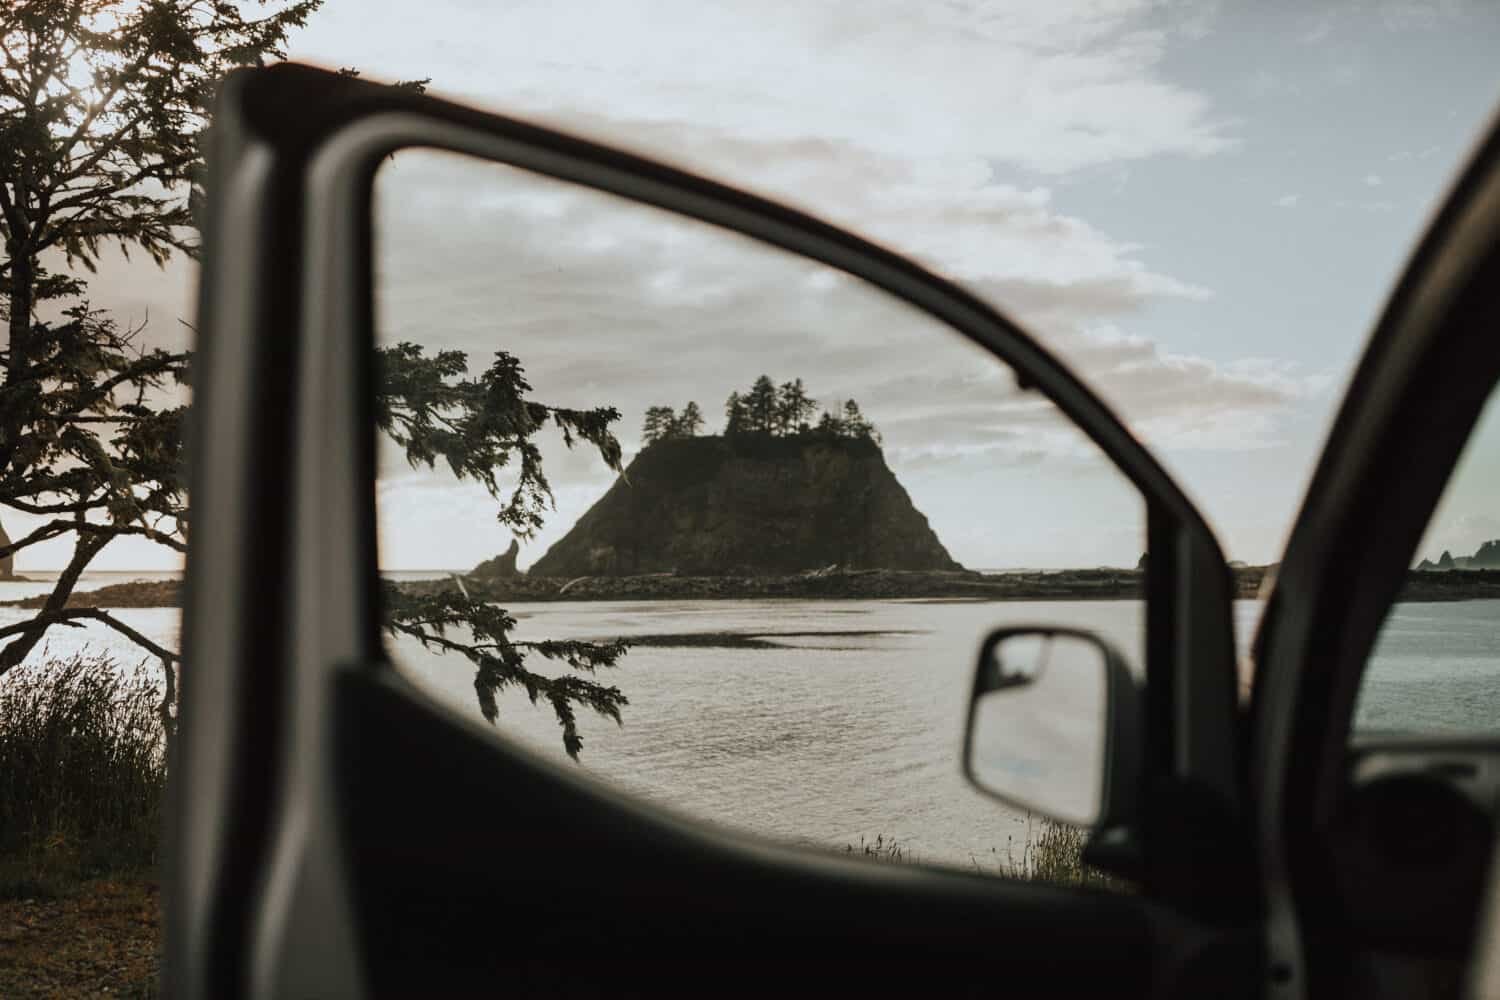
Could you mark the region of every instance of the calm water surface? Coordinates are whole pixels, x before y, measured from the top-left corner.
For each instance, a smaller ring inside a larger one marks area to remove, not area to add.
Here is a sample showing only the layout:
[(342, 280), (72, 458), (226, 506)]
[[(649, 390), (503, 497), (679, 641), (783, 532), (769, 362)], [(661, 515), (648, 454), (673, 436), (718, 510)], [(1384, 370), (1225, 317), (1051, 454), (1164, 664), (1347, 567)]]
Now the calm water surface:
[[(1095, 628), (1139, 663), (1142, 606), (1137, 602), (704, 601), (544, 603), (512, 606), (520, 640), (695, 633), (753, 633), (776, 644), (772, 649), (637, 647), (602, 678), (628, 695), (623, 724), (580, 714), (583, 770), (686, 815), (786, 841), (835, 848), (880, 836), (896, 838), (922, 861), (994, 869), (1026, 837), (1026, 816), (973, 792), (960, 775), (959, 756), (969, 680), (979, 642), (988, 630), (1005, 624), (1052, 623)], [(1383, 636), (1358, 709), (1361, 727), (1493, 731), (1500, 716), (1500, 600), (1398, 606)], [(413, 681), (457, 712), (479, 717), (468, 663), (402, 640), (392, 648), (393, 658)], [(550, 713), (515, 693), (502, 697), (498, 734), (535, 752), (564, 760), (557, 726)], [(128, 663), (144, 659), (126, 639), (95, 624), (49, 633), (46, 654), (63, 655), (84, 648), (109, 650)], [(179, 637), (178, 614), (166, 609), (120, 609), (116, 615), (155, 640), (175, 647)], [(1258, 601), (1237, 602), (1238, 638), (1243, 655), (1261, 608)], [(0, 600), (44, 591), (46, 584), (0, 584)], [(0, 607), (0, 625), (22, 620), (29, 612)], [(100, 574), (85, 587), (131, 578)]]

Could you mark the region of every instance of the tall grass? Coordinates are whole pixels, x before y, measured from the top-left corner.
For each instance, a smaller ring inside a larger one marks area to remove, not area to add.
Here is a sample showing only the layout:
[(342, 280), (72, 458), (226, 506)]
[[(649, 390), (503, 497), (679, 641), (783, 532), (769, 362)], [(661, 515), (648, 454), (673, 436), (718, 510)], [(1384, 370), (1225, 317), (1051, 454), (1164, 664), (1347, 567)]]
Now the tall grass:
[[(988, 858), (971, 855), (970, 864), (973, 870), (980, 873), (1060, 885), (1129, 890), (1129, 883), (1086, 864), (1081, 856), (1088, 839), (1087, 830), (1048, 820), (1035, 823), (1028, 814), (1024, 841), (1017, 843), (1014, 837), (1008, 837), (1005, 849), (992, 848)], [(885, 863), (920, 863), (921, 859), (907, 845), (892, 837), (877, 835), (872, 841), (861, 837), (859, 844), (846, 844), (843, 853)]]
[(159, 710), (162, 688), (147, 663), (123, 668), (108, 657), (79, 655), (16, 667), (0, 677), (0, 896), (39, 890), (47, 879), (68, 879), (154, 865), (158, 859), (161, 813), (166, 773), (163, 731)]

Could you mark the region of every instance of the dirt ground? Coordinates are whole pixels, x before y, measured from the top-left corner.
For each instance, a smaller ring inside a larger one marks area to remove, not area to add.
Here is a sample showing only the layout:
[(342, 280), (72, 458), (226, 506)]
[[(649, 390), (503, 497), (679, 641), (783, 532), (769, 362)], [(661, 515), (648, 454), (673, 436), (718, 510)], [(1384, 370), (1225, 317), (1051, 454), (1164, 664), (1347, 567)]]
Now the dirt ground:
[(160, 958), (160, 887), (152, 876), (114, 876), (85, 882), (58, 898), (0, 900), (0, 997), (10, 1000), (25, 998), (156, 998)]

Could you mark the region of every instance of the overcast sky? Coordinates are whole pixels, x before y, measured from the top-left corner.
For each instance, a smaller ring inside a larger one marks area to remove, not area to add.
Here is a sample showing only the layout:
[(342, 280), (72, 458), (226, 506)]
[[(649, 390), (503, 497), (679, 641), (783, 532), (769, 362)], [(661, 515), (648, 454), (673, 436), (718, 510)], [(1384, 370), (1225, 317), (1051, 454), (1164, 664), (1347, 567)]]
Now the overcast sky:
[[(972, 286), (1070, 360), (1163, 457), (1214, 523), (1230, 557), (1260, 563), (1277, 558), (1335, 405), (1386, 293), (1445, 186), (1500, 96), (1500, 7), (1482, 3), (1210, 4), (1083, 0), (1037, 3), (765, 2), (726, 4), (331, 0), (293, 43), (293, 57), (387, 79), (432, 77), (432, 91), (630, 146), (783, 199), (870, 236)], [(1139, 509), (1110, 473), (982, 355), (860, 287), (710, 232), (510, 173), (405, 153), (381, 180), (386, 334), (485, 352), (504, 347), (522, 358), (547, 402), (619, 404), (627, 452), (635, 447), (642, 406), (698, 399), (715, 426), (725, 393), (765, 370), (777, 379), (801, 376), (820, 400), (854, 394), (887, 436), (891, 464), (956, 558), (972, 567), (1133, 562), (1140, 546)], [(387, 567), (464, 569), (507, 544), (483, 496), (393, 465), (381, 491)], [(111, 265), (94, 281), (94, 304), (145, 313), (165, 340), (190, 300), (190, 270)], [(595, 461), (557, 458), (558, 511), (545, 536), (522, 552), (524, 566), (609, 484)], [(1472, 494), (1448, 499), (1441, 541), (1459, 553), (1500, 532), (1490, 518), (1493, 476)], [(172, 561), (119, 542), (97, 564), (136, 568)], [(61, 562), (63, 552), (23, 553), (22, 568)]]

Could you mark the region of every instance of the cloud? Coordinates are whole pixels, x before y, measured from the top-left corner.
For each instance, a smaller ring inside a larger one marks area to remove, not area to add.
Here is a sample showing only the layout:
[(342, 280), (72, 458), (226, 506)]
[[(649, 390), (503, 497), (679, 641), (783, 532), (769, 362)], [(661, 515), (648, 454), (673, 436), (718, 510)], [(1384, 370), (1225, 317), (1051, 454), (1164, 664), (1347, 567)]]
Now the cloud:
[[(926, 375), (922, 335), (934, 322), (867, 290), (847, 276), (698, 224), (503, 167), (432, 154), (404, 153), (379, 177), (383, 337), (465, 348), (511, 342), (540, 379), (558, 373), (554, 387), (573, 406), (595, 386), (642, 384), (649, 394), (724, 396), (772, 356), (794, 358), (831, 393), (875, 392), (888, 382), (881, 365), (907, 376)], [(974, 189), (945, 198), (900, 191), (875, 202), (849, 201), (848, 211), (864, 210), (871, 233), (952, 274), (1042, 337), (1049, 347), (1121, 395), (1124, 412), (1137, 415), (1131, 388), (1140, 376), (1116, 377), (1121, 366), (1172, 368), (1192, 383), (1208, 369), (1188, 369), (1112, 327), (1114, 321), (1162, 300), (1202, 301), (1210, 292), (1151, 270), (1135, 256), (1136, 249), (1052, 208), (1046, 191), (1015, 189), (976, 178)], [(1179, 393), (1185, 406), (1200, 389), (1217, 393), (1223, 386), (1212, 380)], [(591, 342), (607, 335), (611, 347), (594, 352)], [(657, 361), (663, 356), (675, 359), (668, 372)]]
[[(339, 66), (356, 59), (390, 77), (437, 76), (442, 91), (562, 124), (593, 123), (590, 131), (679, 159), (669, 128), (715, 122), (753, 144), (829, 140), (904, 159), (998, 161), (1047, 174), (1159, 155), (1205, 156), (1228, 148), (1234, 140), (1202, 94), (1171, 82), (1160, 69), (1173, 29), (1193, 22), (1192, 10), (1173, 16), (1142, 0), (1074, 0), (1029, 6), (979, 0), (919, 6), (895, 0), (774, 0), (752, 5), (718, 5), (672, 0), (652, 4), (600, 3), (586, 6), (525, 3), (478, 9), (455, 1), (426, 3), (418, 23), (405, 2), (366, 0), (357, 6), (326, 7), (296, 40), (293, 56)], [(755, 171), (720, 161), (714, 171), (759, 186)], [(442, 25), (441, 34), (424, 32), (426, 24)]]
[(1286, 77), (1262, 68), (1253, 73), (1245, 85), (1246, 91), (1253, 97), (1260, 99), (1276, 96), (1284, 96), (1299, 93), (1301, 88), (1294, 82)]
[[(377, 177), (379, 336), (465, 350), (477, 370), (495, 349), (520, 356), (539, 399), (568, 406), (615, 405), (625, 414), (618, 431), (628, 453), (638, 447), (641, 414), (648, 405), (698, 403), (717, 430), (724, 398), (764, 372), (777, 381), (800, 376), (825, 407), (855, 397), (885, 435), (890, 463), (927, 505), (961, 516), (941, 498), (974, 485), (976, 461), (990, 472), (1024, 467), (1037, 485), (1111, 467), (1045, 398), (1018, 389), (1007, 367), (936, 321), (836, 271), (689, 220), (502, 166), (431, 153), (404, 152)], [(929, 264), (954, 273), (1030, 329), (1124, 413), (1144, 438), (1166, 449), (1260, 449), (1276, 442), (1278, 415), (1319, 388), (1288, 365), (1268, 360), (1217, 361), (1169, 351), (1116, 325), (1158, 302), (1204, 300), (1210, 291), (1156, 272), (1139, 260), (1139, 250), (1057, 210), (1047, 190), (999, 185), (976, 173), (948, 197), (903, 186), (897, 163), (843, 152), (850, 173), (890, 173), (888, 194), (828, 191), (841, 212), (864, 212), (870, 231), (899, 245), (914, 245)], [(529, 562), (607, 488), (611, 476), (586, 448), (569, 452), (550, 439), (544, 446), (546, 469), (560, 491), (558, 514), (522, 562)], [(412, 474), (387, 449), (389, 511), (402, 524), (423, 509), (450, 511), (443, 521), (461, 525), (490, 501), (470, 489), (439, 505), (424, 499), (434, 484)], [(462, 564), (480, 536), (459, 532), (446, 565)], [(408, 554), (431, 558), (443, 548), (430, 538)], [(767, 146), (762, 163), (772, 172), (785, 164)], [(924, 235), (949, 231), (953, 239), (924, 241)]]
[(1335, 11), (1326, 9), (1313, 16), (1306, 19), (1304, 29), (1298, 34), (1297, 39), (1301, 44), (1315, 44), (1321, 42), (1329, 36), (1332, 31), (1336, 15)]
[(1364, 183), (1366, 186), (1375, 187), (1380, 186), (1383, 182), (1382, 178), (1378, 175), (1373, 173), (1369, 173), (1364, 178)]
[(1287, 194), (1276, 199), (1275, 206), (1286, 208), (1296, 207), (1299, 201), (1299, 195), (1295, 194)]
[(1431, 145), (1418, 150), (1401, 150), (1391, 154), (1386, 158), (1391, 162), (1405, 162), (1415, 160), (1426, 160), (1442, 152), (1441, 147)]
[(1385, 213), (1394, 210), (1395, 203), (1386, 199), (1338, 199), (1333, 203), (1335, 208), (1346, 209), (1355, 209), (1367, 212), (1378, 213)]

